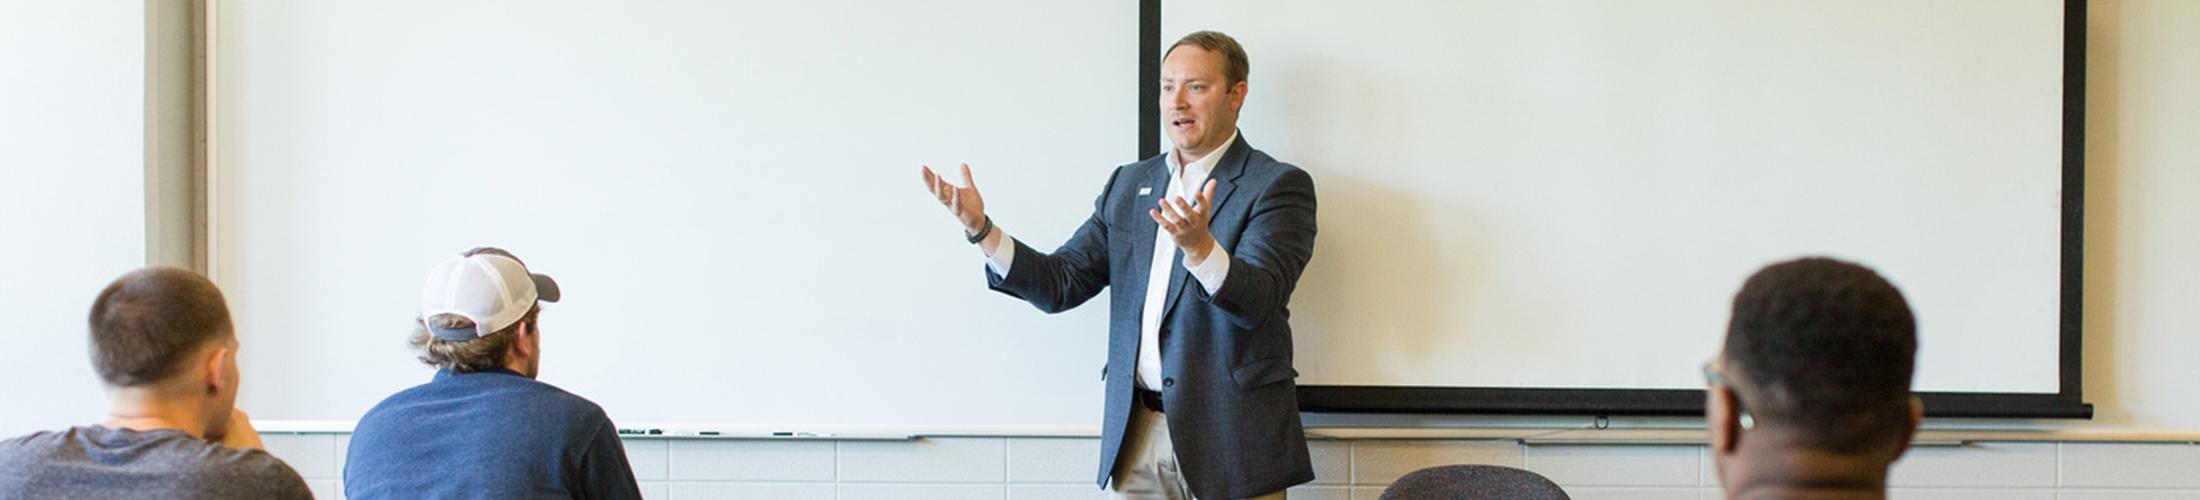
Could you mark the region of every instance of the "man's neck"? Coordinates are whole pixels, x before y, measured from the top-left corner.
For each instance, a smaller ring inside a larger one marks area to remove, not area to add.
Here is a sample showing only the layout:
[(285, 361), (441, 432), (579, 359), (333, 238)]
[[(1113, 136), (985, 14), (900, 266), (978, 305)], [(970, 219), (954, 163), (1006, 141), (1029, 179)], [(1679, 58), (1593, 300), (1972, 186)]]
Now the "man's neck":
[(1215, 150), (1211, 149), (1207, 151), (1198, 153), (1194, 153), (1181, 149), (1175, 149), (1172, 151), (1173, 169), (1179, 170), (1185, 167), (1204, 159), (1208, 155), (1213, 154)]
[(1174, 170), (1181, 170), (1182, 168), (1206, 159), (1212, 155), (1219, 154), (1235, 142), (1237, 133), (1233, 126), (1231, 133), (1220, 143), (1200, 152), (1191, 152), (1179, 147), (1172, 147), (1170, 158), (1175, 163), (1169, 166)]
[(1886, 476), (1889, 464), (1887, 460), (1874, 456), (1839, 454), (1800, 448), (1777, 449), (1767, 446), (1756, 449), (1746, 446), (1727, 461), (1727, 489), (1730, 499), (1884, 499), (1886, 495)]
[(143, 431), (172, 429), (182, 431), (194, 438), (203, 439), (206, 431), (204, 419), (199, 416), (199, 403), (190, 401), (179, 401), (160, 397), (154, 389), (118, 389), (110, 392), (110, 417), (100, 425), (110, 428)]
[(529, 360), (514, 357), (508, 359), (502, 367), (524, 378), (533, 379), (537, 378), (536, 369)]

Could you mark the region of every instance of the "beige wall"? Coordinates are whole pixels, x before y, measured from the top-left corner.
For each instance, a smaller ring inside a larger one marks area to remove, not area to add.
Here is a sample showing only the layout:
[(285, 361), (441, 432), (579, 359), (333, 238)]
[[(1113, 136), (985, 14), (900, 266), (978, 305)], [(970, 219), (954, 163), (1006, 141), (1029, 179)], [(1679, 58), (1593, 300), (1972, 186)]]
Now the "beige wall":
[(2097, 404), (2097, 423), (2113, 426), (2200, 429), (2200, 2), (2184, 0), (2094, 0), (2090, 5), (2087, 98), (2086, 270), (2084, 371), (2086, 398)]

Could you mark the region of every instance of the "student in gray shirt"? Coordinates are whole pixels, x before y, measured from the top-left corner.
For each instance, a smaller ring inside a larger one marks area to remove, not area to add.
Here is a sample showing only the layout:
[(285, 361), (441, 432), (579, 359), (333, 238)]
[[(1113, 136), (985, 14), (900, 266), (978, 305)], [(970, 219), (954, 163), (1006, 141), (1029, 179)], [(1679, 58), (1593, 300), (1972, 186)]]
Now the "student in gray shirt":
[(243, 413), (234, 409), (240, 375), (235, 355), (239, 346), (224, 299), (212, 282), (189, 270), (156, 267), (137, 270), (114, 281), (100, 293), (90, 312), (90, 356), (110, 398), (110, 418), (101, 424), (37, 433), (0, 442), (0, 499), (35, 498), (102, 499), (312, 499), (312, 495), (298, 473), (262, 449), (260, 438)]

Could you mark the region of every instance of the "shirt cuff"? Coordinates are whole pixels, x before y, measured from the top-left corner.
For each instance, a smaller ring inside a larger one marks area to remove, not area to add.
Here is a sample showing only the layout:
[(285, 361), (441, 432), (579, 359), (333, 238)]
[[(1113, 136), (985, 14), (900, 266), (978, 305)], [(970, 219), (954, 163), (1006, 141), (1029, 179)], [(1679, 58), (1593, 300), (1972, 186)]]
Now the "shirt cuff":
[(1209, 295), (1215, 294), (1225, 281), (1230, 268), (1231, 256), (1216, 243), (1210, 240), (1210, 249), (1206, 258), (1203, 262), (1191, 263), (1189, 253), (1185, 254), (1184, 263), (1189, 272), (1201, 285)]
[(1004, 278), (1007, 276), (1012, 266), (1015, 245), (1013, 239), (997, 226), (993, 229), (1000, 233), (999, 244), (993, 248), (989, 249), (983, 248), (983, 240), (979, 244), (981, 251), (986, 256), (988, 265), (994, 273)]

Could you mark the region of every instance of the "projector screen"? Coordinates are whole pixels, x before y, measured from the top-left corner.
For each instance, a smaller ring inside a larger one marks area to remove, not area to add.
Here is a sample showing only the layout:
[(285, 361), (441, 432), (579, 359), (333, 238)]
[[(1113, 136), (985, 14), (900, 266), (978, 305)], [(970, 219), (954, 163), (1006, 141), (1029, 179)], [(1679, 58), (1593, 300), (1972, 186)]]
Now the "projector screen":
[(263, 420), (354, 420), (384, 396), (430, 378), (407, 345), (423, 275), (434, 264), (474, 245), (502, 245), (564, 284), (564, 301), (543, 308), (543, 380), (599, 402), (618, 422), (1083, 429), (1098, 424), (1107, 299), (1055, 316), (984, 288), (982, 258), (920, 185), (917, 166), (970, 163), (999, 227), (1037, 248), (1052, 249), (1083, 221), (1112, 169), (1156, 151), (1152, 68), (1166, 43), (1196, 28), (1226, 31), (1248, 47), (1253, 74), (1240, 132), (1252, 145), (1309, 170), (1319, 189), (1321, 236), (1290, 307), (1307, 410), (1682, 414), (1723, 331), (1727, 300), (1749, 272), (1771, 261), (1820, 253), (1872, 264), (1906, 291), (1921, 319), (1920, 391), (2074, 399), (2064, 317), (2066, 240), (2064, 12), (2061, 2), (1561, 2), (1250, 2), (1037, 3), (1006, 0), (758, 2), (663, 0), (301, 2), (241, 0), (218, 3), (214, 73), (213, 274), (229, 295), (244, 345), (242, 406)]
[[(1800, 256), (1827, 255), (1873, 266), (1903, 290), (1920, 320), (1917, 391), (2063, 396), (2065, 185), (2065, 3), (2059, 0), (1914, 2), (1584, 1), (1351, 2), (1226, 0), (1166, 3), (1159, 10), (1163, 46), (1195, 29), (1225, 31), (1247, 47), (1252, 70), (1240, 130), (1255, 146), (1312, 172), (1319, 188), (1321, 240), (1293, 304), (1299, 362), (1310, 410), (1466, 408), (1600, 412), (1670, 389), (1701, 389), (1698, 365), (1718, 351), (1732, 295), (1746, 277), (1764, 264)], [(1403, 388), (1560, 389), (1541, 392), (1395, 390)], [(1674, 392), (1663, 400), (1700, 405), (1700, 397)]]

